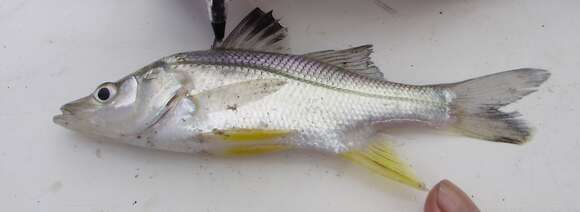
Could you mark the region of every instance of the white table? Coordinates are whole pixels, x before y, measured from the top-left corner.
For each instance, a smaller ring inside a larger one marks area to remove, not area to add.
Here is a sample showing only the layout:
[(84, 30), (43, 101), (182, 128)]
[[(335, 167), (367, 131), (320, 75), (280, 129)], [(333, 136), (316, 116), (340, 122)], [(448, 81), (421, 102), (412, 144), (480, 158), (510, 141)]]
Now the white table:
[[(52, 123), (51, 119), (62, 103), (89, 94), (100, 82), (115, 80), (163, 56), (182, 51), (206, 49), (212, 41), (205, 5), (201, 0), (189, 3), (179, 0), (136, 1), (60, 0), (46, 1), (0, 0), (0, 125), (1, 132), (0, 162), (0, 211), (323, 211), (421, 211), (426, 194), (383, 179), (341, 160), (312, 153), (298, 152), (239, 159), (222, 159), (153, 151), (84, 138)], [(510, 108), (519, 110), (531, 124), (537, 127), (537, 134), (531, 143), (523, 146), (508, 145), (446, 135), (420, 134), (398, 134), (394, 136), (396, 148), (412, 165), (416, 172), (430, 187), (445, 177), (462, 187), (484, 211), (579, 211), (580, 175), (580, 115), (578, 109), (580, 102), (580, 1), (570, 0), (458, 1), (381, 0), (395, 10), (383, 10), (372, 0), (235, 1), (230, 5), (229, 28), (255, 6), (272, 9), (289, 29), (293, 52), (299, 53), (371, 43), (375, 45), (375, 61), (389, 80), (419, 84), (451, 82), (519, 67), (536, 67), (550, 69), (554, 76), (537, 92)]]

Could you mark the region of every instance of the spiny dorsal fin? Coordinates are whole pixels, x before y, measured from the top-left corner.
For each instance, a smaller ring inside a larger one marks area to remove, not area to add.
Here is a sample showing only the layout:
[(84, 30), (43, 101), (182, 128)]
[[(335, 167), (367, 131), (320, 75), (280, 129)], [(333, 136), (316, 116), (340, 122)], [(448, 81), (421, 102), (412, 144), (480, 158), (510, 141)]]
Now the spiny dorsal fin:
[(265, 13), (260, 9), (256, 8), (246, 16), (222, 43), (217, 44), (212, 48), (217, 49), (239, 49), (270, 52), (283, 52), (289, 50), (283, 42), (287, 35), (287, 29), (280, 24), (272, 15), (272, 11)]
[(383, 75), (381, 71), (377, 68), (371, 60), (370, 56), (373, 51), (372, 49), (372, 45), (365, 45), (356, 47), (342, 50), (328, 50), (309, 53), (304, 55), (309, 58), (325, 63), (337, 66), (356, 73), (369, 77), (379, 79), (383, 79)]

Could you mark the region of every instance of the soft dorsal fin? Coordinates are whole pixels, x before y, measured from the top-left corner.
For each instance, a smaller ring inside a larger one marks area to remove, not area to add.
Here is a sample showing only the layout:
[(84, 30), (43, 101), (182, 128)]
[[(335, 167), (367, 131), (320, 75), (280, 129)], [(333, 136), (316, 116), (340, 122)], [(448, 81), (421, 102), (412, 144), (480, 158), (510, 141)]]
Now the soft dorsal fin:
[(213, 49), (239, 49), (270, 52), (283, 52), (289, 50), (283, 42), (287, 35), (287, 29), (278, 22), (278, 20), (274, 19), (272, 15), (272, 11), (265, 13), (260, 8), (256, 8), (248, 14), (228, 36), (223, 42), (214, 45)]
[(337, 66), (356, 73), (372, 78), (383, 79), (383, 75), (381, 71), (377, 68), (371, 60), (370, 56), (373, 51), (372, 49), (372, 45), (364, 45), (362, 46), (340, 50), (328, 50), (309, 53), (304, 55), (309, 58), (325, 63)]

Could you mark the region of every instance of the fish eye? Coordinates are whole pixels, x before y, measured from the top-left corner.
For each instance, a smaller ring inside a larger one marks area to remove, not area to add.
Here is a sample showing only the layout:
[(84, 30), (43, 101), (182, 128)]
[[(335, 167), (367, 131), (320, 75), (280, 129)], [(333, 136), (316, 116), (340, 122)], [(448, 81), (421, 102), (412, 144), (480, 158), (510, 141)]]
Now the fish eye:
[(114, 97), (116, 93), (116, 86), (112, 83), (106, 83), (98, 87), (94, 93), (94, 98), (98, 101), (103, 103), (108, 101)]

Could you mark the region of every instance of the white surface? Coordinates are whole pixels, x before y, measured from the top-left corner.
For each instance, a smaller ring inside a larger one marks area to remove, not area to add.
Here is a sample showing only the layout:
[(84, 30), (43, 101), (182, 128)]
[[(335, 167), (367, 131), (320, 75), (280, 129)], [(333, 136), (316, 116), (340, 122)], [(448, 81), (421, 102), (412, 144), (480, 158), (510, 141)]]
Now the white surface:
[[(178, 0), (138, 1), (58, 0), (46, 1), (2, 0), (0, 4), (0, 126), (2, 134), (0, 152), (0, 211), (421, 211), (426, 194), (377, 177), (338, 159), (325, 157), (312, 153), (287, 153), (252, 158), (222, 159), (152, 151), (83, 138), (52, 123), (51, 119), (61, 104), (89, 93), (101, 82), (115, 80), (152, 61), (171, 53), (207, 48), (212, 38), (202, 0), (186, 3)], [(484, 211), (580, 211), (577, 197), (580, 192), (580, 144), (579, 137), (580, 69), (580, 1), (571, 0), (459, 1), (382, 0), (397, 11), (388, 12), (376, 6), (374, 0), (260, 1), (238, 1), (231, 3), (230, 27), (255, 6), (273, 10), (290, 29), (291, 45), (296, 53), (370, 43), (375, 45), (375, 61), (390, 80), (411, 83), (449, 82), (520, 67), (537, 67), (550, 69), (554, 76), (536, 93), (510, 108), (517, 108), (538, 130), (531, 144), (518, 146), (478, 141), (466, 138), (427, 134), (397, 135), (396, 147), (409, 160), (418, 174), (431, 186), (443, 178), (449, 178), (462, 187)]]

